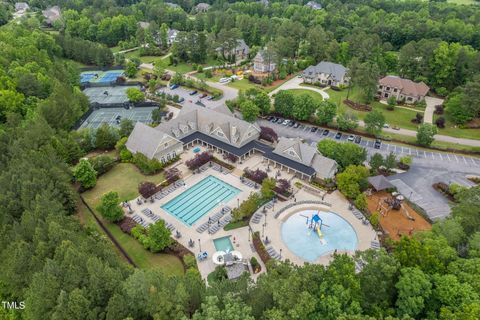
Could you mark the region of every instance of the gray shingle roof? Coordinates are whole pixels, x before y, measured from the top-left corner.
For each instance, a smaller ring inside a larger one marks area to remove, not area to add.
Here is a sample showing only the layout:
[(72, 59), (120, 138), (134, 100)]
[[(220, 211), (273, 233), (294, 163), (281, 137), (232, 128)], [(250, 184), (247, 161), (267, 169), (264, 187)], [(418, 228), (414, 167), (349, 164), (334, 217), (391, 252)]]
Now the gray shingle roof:
[(310, 66), (304, 70), (303, 74), (304, 76), (311, 77), (321, 73), (328, 74), (326, 75), (331, 75), (332, 79), (336, 81), (341, 81), (347, 72), (349, 70), (342, 65), (333, 63), (331, 62), (323, 61), (315, 66)]
[[(153, 128), (140, 122), (137, 122), (134, 128), (127, 141), (126, 145), (127, 149), (134, 153), (140, 152), (149, 158), (153, 158), (160, 144), (164, 141), (172, 139), (172, 138), (164, 133)], [(182, 143), (179, 140), (178, 143)]]
[(378, 176), (368, 177), (367, 179), (369, 183), (373, 186), (376, 191), (379, 191), (387, 189), (394, 188), (394, 186), (382, 175), (376, 175)]

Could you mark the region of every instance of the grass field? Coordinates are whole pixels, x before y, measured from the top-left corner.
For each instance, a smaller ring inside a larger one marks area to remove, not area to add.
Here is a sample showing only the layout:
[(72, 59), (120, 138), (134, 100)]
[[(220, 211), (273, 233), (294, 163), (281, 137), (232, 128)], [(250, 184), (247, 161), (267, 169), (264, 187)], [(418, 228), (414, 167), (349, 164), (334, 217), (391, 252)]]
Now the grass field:
[(480, 129), (464, 129), (457, 127), (455, 127), (455, 124), (449, 119), (448, 115), (444, 114), (445, 115), (435, 115), (434, 113), (433, 119), (433, 123), (435, 123), (436, 119), (442, 116), (446, 119), (445, 126), (445, 128), (439, 128), (438, 131), (439, 134), (451, 136), (461, 138), (474, 139), (479, 140), (480, 138)]
[(323, 97), (318, 92), (310, 91), (312, 90), (300, 89), (290, 89), (286, 91), (288, 91), (292, 93), (296, 96), (303, 94), (306, 94), (313, 98), (316, 102), (320, 102), (323, 101)]
[(474, 0), (447, 0), (448, 3), (452, 3), (460, 5), (479, 5), (477, 4), (479, 3)]
[[(150, 181), (158, 184), (164, 180), (163, 174), (159, 174), (151, 176), (143, 176), (134, 165), (126, 163), (122, 163), (117, 165), (99, 178), (96, 187), (82, 194), (85, 200), (93, 210), (97, 207), (103, 194), (112, 191), (118, 192), (121, 200), (133, 200), (138, 194), (137, 190), (139, 182)], [(180, 260), (176, 256), (165, 254), (154, 254), (144, 249), (138, 241), (132, 237), (122, 232), (117, 225), (104, 221), (105, 225), (137, 265), (141, 268), (160, 268), (167, 274), (179, 274), (183, 273), (183, 266)], [(97, 224), (86, 208), (81, 208), (79, 213), (80, 220), (88, 226), (93, 226)], [(97, 225), (97, 230), (101, 230)]]
[[(417, 112), (412, 110), (407, 109), (397, 108), (393, 111), (388, 110), (386, 105), (382, 104), (377, 101), (375, 101), (370, 104), (374, 110), (379, 110), (385, 116), (386, 122), (391, 126), (396, 126), (407, 129), (416, 130), (417, 125), (410, 121), (415, 117)], [(347, 90), (339, 91), (330, 90), (326, 90), (330, 96), (330, 100), (336, 103), (339, 107), (339, 112), (348, 112), (356, 115), (359, 119), (363, 120), (368, 112), (357, 111), (347, 106), (343, 102), (347, 95)], [(349, 99), (355, 101), (361, 101), (361, 93), (358, 89), (354, 88), (350, 91)], [(423, 113), (423, 110), (419, 109), (418, 112)]]

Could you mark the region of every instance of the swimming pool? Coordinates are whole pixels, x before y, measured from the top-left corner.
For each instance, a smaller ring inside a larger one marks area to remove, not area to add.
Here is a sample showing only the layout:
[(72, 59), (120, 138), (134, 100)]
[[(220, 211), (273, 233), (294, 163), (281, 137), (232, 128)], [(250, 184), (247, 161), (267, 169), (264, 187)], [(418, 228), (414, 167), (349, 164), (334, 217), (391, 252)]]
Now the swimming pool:
[(193, 152), (196, 153), (200, 152), (202, 150), (198, 147), (197, 147), (193, 149)]
[[(357, 234), (351, 225), (344, 219), (335, 213), (327, 212), (320, 212), (312, 210), (306, 210), (294, 214), (287, 219), (282, 225), (281, 232), (283, 241), (286, 245), (294, 254), (307, 261), (312, 262), (316, 260), (320, 257), (336, 249), (354, 251), (358, 243)], [(313, 215), (317, 213), (322, 221), (323, 225), (321, 229), (323, 240), (319, 238), (319, 236), (315, 230), (308, 228), (307, 221), (307, 216), (309, 223)]]
[(189, 226), (193, 225), (196, 221), (202, 217), (216, 206), (223, 202), (227, 202), (240, 192), (240, 190), (228, 184), (213, 176), (208, 176), (196, 184), (161, 207), (163, 209)]
[(219, 251), (230, 252), (234, 250), (233, 246), (230, 240), (230, 236), (227, 236), (219, 238), (213, 240), (216, 250)]

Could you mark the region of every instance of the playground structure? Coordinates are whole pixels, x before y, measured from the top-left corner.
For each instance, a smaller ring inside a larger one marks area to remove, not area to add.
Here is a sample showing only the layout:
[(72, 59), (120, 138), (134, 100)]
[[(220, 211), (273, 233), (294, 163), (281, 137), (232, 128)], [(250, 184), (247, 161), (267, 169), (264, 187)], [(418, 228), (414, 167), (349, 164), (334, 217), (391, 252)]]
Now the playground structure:
[(318, 212), (314, 214), (313, 214), (311, 218), (307, 217), (309, 216), (303, 216), (307, 218), (306, 224), (307, 224), (308, 229), (313, 230), (316, 232), (319, 238), (322, 245), (324, 245), (326, 242), (324, 238), (324, 236), (321, 230), (323, 226), (329, 227), (328, 226), (324, 224), (322, 219), (319, 217)]
[(376, 210), (377, 211), (383, 216), (385, 217), (390, 211), (391, 210), (395, 210), (397, 211), (401, 209), (401, 212), (410, 220), (414, 221), (416, 219), (410, 215), (408, 211), (404, 206), (403, 201), (404, 200), (403, 196), (398, 194), (399, 195), (392, 195), (392, 197), (384, 197), (379, 199)]

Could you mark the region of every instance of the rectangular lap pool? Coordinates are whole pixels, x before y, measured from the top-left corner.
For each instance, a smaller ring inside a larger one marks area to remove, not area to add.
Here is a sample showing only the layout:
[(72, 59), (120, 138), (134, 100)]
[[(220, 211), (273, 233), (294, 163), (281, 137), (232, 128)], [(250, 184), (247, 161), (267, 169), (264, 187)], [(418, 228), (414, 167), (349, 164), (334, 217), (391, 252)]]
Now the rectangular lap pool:
[(224, 236), (226, 237), (218, 238), (213, 240), (216, 250), (219, 251), (230, 252), (234, 250), (233, 246), (230, 240), (230, 236)]
[(161, 207), (163, 209), (183, 222), (190, 226), (192, 225), (216, 206), (223, 202), (227, 202), (240, 192), (240, 190), (228, 184), (213, 176), (208, 176), (196, 184)]

